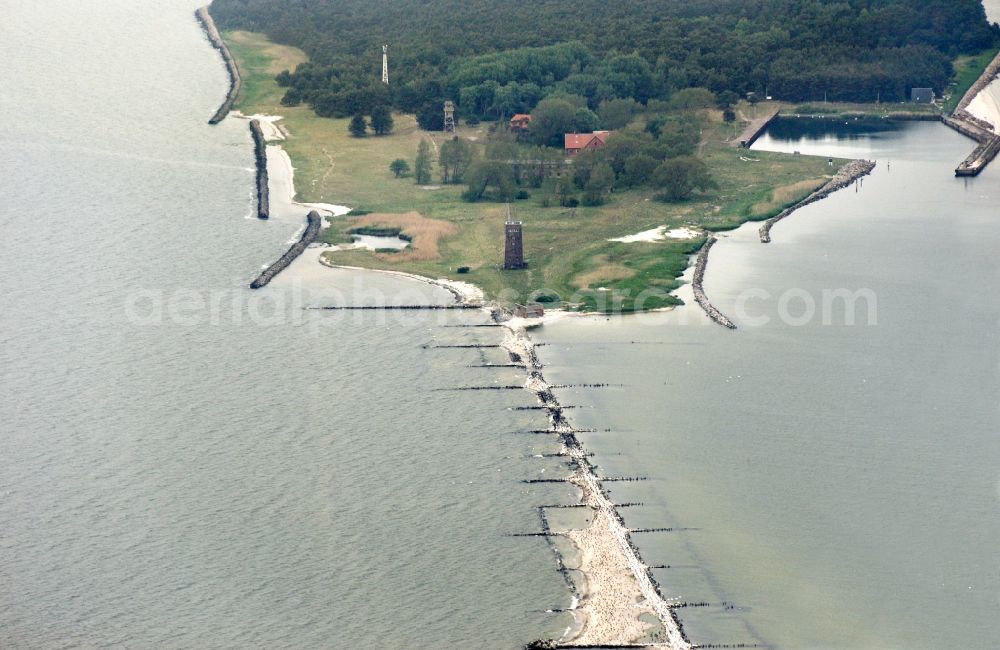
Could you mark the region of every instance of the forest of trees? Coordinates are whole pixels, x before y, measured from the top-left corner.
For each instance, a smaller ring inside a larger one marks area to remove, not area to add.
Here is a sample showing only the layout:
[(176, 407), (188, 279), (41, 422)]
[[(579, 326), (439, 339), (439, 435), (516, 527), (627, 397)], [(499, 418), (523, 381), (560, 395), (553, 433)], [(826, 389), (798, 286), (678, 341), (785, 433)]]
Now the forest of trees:
[[(597, 112), (602, 104), (622, 99), (646, 104), (650, 99), (667, 100), (681, 88), (702, 87), (716, 92), (769, 94), (784, 100), (900, 101), (912, 87), (927, 86), (943, 92), (952, 77), (952, 60), (959, 54), (978, 52), (998, 42), (998, 28), (988, 25), (980, 0), (638, 0), (613, 4), (602, 0), (294, 0), (214, 0), (211, 11), (223, 28), (262, 31), (276, 41), (302, 48), (311, 61), (277, 79), (286, 88), (285, 104), (309, 103), (319, 115), (347, 117), (386, 105), (417, 114), (424, 128), (439, 128), (442, 101), (452, 99), (466, 120), (489, 119), (533, 109), (544, 98), (558, 92), (586, 98), (587, 109)], [(381, 44), (390, 43), (390, 87), (380, 84)]]

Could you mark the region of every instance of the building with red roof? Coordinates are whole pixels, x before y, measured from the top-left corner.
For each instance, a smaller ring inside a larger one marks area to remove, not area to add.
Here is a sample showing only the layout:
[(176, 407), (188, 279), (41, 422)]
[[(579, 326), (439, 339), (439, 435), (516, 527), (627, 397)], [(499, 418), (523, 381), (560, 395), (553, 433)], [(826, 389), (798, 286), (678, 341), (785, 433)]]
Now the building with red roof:
[(597, 131), (592, 133), (576, 134), (565, 134), (565, 150), (568, 155), (574, 155), (581, 151), (586, 150), (600, 149), (606, 147), (607, 140), (613, 133), (609, 131)]
[(515, 114), (510, 121), (510, 129), (516, 131), (526, 131), (529, 127), (532, 118), (530, 114)]

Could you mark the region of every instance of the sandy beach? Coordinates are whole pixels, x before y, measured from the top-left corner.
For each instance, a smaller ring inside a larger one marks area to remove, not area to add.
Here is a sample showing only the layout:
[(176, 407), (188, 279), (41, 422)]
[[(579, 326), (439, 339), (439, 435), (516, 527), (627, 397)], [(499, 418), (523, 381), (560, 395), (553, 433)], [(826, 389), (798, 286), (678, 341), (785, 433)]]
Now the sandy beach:
[[(558, 644), (611, 646), (633, 644), (651, 635), (665, 640), (647, 646), (681, 650), (688, 650), (693, 647), (686, 638), (669, 602), (663, 599), (652, 580), (648, 571), (629, 539), (629, 531), (606, 493), (571, 424), (564, 418), (561, 407), (552, 393), (552, 387), (544, 378), (542, 368), (526, 330), (544, 323), (544, 319), (519, 319), (500, 322), (508, 330), (502, 345), (514, 361), (523, 362), (528, 373), (525, 388), (534, 393), (549, 413), (551, 431), (563, 440), (561, 452), (575, 469), (567, 480), (580, 489), (580, 503), (595, 512), (590, 525), (583, 529), (550, 531), (570, 539), (580, 551), (580, 570), (584, 575), (580, 602), (572, 609), (578, 622), (570, 636), (559, 640)], [(639, 620), (643, 613), (655, 617), (660, 623), (655, 625)]]

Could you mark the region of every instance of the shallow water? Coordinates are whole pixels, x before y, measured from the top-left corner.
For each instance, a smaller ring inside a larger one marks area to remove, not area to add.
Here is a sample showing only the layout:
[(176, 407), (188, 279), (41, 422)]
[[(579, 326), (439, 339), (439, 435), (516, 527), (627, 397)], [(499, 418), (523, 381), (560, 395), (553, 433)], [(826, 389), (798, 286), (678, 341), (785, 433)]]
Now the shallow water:
[(534, 401), (525, 391), (454, 392), (454, 386), (522, 383), (523, 374), (467, 366), (500, 359), (496, 350), (428, 349), (427, 344), (498, 342), (498, 329), (454, 327), (485, 322), (480, 313), (393, 314), (309, 312), (302, 307), (387, 300), (403, 303), (450, 301), (447, 292), (374, 274), (330, 270), (304, 259), (260, 294), (245, 288), (257, 272), (283, 252), (303, 226), (303, 212), (278, 209), (269, 223), (252, 219), (253, 159), (246, 121), (205, 124), (225, 94), (226, 72), (192, 17), (196, 2), (135, 3), (118, 0), (86, 2), (7, 3), (0, 26), (0, 50), (8, 64), (0, 100), (0, 170), (3, 180), (0, 301), (0, 648), (109, 647), (179, 648), (314, 647), (516, 647), (533, 638), (560, 635), (568, 619), (539, 611), (568, 604), (569, 597), (544, 540), (505, 537), (539, 526), (533, 505), (552, 499), (519, 482), (554, 466), (529, 455), (551, 450), (550, 443), (523, 431), (545, 425), (540, 413), (509, 410)]
[[(706, 322), (697, 306), (620, 320), (568, 319), (537, 332), (548, 380), (558, 384), (609, 383), (623, 388), (561, 390), (562, 402), (593, 407), (572, 412), (575, 423), (602, 432), (582, 435), (606, 475), (647, 475), (648, 482), (611, 484), (617, 500), (646, 504), (623, 512), (630, 526), (692, 528), (684, 532), (637, 535), (646, 562), (672, 567), (654, 570), (667, 595), (714, 606), (680, 610), (688, 633), (698, 643), (760, 642), (779, 648), (989, 648), (999, 636), (1000, 569), (995, 556), (1000, 530), (1000, 424), (996, 395), (1000, 392), (999, 306), (993, 295), (1000, 277), (999, 166), (967, 182), (953, 178), (953, 169), (975, 144), (936, 123), (909, 123), (895, 130), (866, 135), (843, 130), (794, 141), (762, 137), (755, 148), (878, 159), (878, 169), (862, 183), (806, 208), (774, 227), (772, 244), (759, 244), (755, 225), (724, 235), (711, 254), (705, 289), (714, 303), (741, 326), (735, 333)], [(859, 296), (852, 326), (840, 301), (824, 310), (824, 292), (842, 289)], [(875, 317), (869, 322), (867, 295), (874, 297)]]

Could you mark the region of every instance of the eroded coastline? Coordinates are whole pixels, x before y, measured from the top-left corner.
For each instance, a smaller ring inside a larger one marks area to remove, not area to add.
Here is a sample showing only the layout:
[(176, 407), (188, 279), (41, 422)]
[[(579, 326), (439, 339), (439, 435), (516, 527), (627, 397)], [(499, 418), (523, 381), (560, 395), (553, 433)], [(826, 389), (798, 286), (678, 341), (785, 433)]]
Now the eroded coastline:
[(242, 86), (241, 76), (235, 60), (217, 28), (207, 6), (196, 9), (195, 15), (206, 34), (211, 45), (220, 52), (226, 67), (230, 80), (230, 86), (226, 97), (216, 112), (207, 122), (212, 125), (220, 123), (229, 113), (236, 101)]

